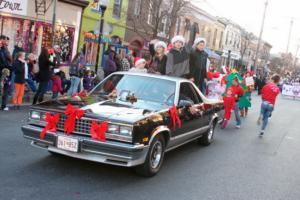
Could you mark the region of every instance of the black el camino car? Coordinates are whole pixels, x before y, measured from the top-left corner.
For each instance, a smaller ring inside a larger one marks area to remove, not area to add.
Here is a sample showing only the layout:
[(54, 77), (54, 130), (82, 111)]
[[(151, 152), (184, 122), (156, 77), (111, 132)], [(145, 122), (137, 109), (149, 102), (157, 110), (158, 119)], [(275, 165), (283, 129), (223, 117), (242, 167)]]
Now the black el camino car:
[[(21, 127), (25, 138), (29, 140), (33, 146), (46, 149), (53, 154), (61, 154), (76, 158), (126, 167), (135, 167), (137, 173), (147, 176), (153, 176), (160, 170), (166, 152), (194, 140), (203, 145), (209, 145), (213, 140), (215, 127), (221, 120), (220, 116), (223, 111), (223, 103), (219, 101), (213, 101), (206, 98), (193, 83), (188, 80), (179, 78), (155, 75), (124, 72), (112, 74), (100, 83), (85, 97), (62, 97), (55, 100), (47, 101), (31, 107), (29, 115), (28, 124)], [(64, 134), (64, 126), (66, 119), (64, 112), (68, 104), (86, 111), (83, 117), (76, 121), (74, 132), (70, 135)], [(104, 121), (108, 123), (105, 142), (92, 139), (90, 133), (91, 123), (95, 120), (100, 123)], [(48, 131), (43, 139), (40, 138), (40, 133), (46, 125), (45, 116), (47, 112), (52, 114), (59, 113), (60, 117), (56, 132)], [(177, 113), (182, 124), (174, 129), (169, 126), (172, 122), (169, 109), (176, 104)]]

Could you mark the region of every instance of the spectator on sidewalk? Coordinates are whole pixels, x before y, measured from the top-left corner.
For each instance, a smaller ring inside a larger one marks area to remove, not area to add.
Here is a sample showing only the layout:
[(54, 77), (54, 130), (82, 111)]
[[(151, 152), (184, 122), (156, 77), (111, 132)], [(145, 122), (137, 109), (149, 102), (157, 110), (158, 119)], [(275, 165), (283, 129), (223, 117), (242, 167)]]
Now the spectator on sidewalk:
[(37, 88), (36, 89), (36, 84), (34, 80), (34, 75), (33, 70), (36, 64), (36, 60), (34, 54), (32, 54), (32, 53), (28, 55), (27, 61), (28, 71), (26, 79), (26, 83), (27, 83), (32, 92), (36, 92)]
[(62, 93), (63, 91), (61, 79), (59, 75), (60, 75), (60, 69), (54, 69), (54, 74), (51, 78), (52, 82), (52, 99), (56, 99), (58, 97), (59, 93)]
[(8, 111), (9, 109), (7, 106), (7, 102), (9, 94), (10, 84), (10, 73), (9, 69), (5, 68), (2, 70), (2, 74), (0, 82), (0, 91), (2, 98), (1, 98), (2, 100), (1, 105), (1, 109), (5, 111)]
[(104, 67), (104, 71), (105, 77), (109, 76), (110, 74), (116, 72), (117, 70), (117, 64), (115, 59), (116, 53), (116, 52), (112, 50), (110, 50), (108, 56), (107, 64), (105, 68)]
[(79, 92), (80, 88), (81, 79), (83, 76), (84, 59), (85, 55), (85, 45), (84, 45), (80, 53), (77, 54), (73, 60), (75, 61), (70, 65), (70, 80), (71, 82), (70, 87), (67, 93), (68, 96), (72, 96), (77, 93)]
[(263, 87), (261, 91), (262, 97), (261, 109), (260, 114), (258, 121), (258, 124), (259, 126), (262, 120), (262, 124), (260, 132), (260, 136), (261, 138), (264, 134), (265, 130), (267, 126), (269, 117), (271, 117), (272, 112), (273, 112), (276, 100), (277, 97), (280, 92), (280, 91), (277, 85), (280, 81), (280, 77), (279, 75), (275, 75), (271, 78), (271, 82), (267, 84)]
[(19, 109), (20, 109), (21, 104), (22, 105), (25, 88), (25, 77), (26, 73), (25, 68), (26, 61), (25, 60), (25, 53), (23, 52), (19, 52), (17, 55), (16, 59), (13, 64), (13, 66), (15, 70), (15, 93), (13, 99), (13, 104), (14, 108)]
[(127, 58), (124, 51), (121, 51), (120, 55), (121, 65), (121, 71), (129, 71), (131, 67), (129, 59)]
[(23, 46), (23, 45), (22, 41), (18, 41), (14, 48), (12, 56), (13, 60), (15, 60), (17, 55), (19, 52), (23, 52), (24, 51)]
[(149, 69), (151, 73), (157, 73), (163, 75), (167, 74), (166, 73), (167, 56), (165, 54), (167, 47), (166, 43), (162, 41), (157, 41), (156, 43), (152, 43), (149, 48), (152, 58)]
[(37, 75), (37, 80), (39, 83), (39, 85), (36, 93), (34, 97), (33, 104), (35, 104), (38, 102), (42, 102), (43, 100), (44, 95), (47, 91), (48, 84), (51, 76), (50, 66), (54, 64), (51, 61), (50, 63), (48, 51), (46, 48), (42, 48), (42, 50), (38, 60), (39, 60), (39, 71)]
[(92, 83), (94, 78), (93, 78), (91, 69), (88, 67), (87, 67), (84, 73), (85, 74), (83, 80), (83, 86), (84, 90), (89, 91), (93, 88), (93, 87)]
[(12, 57), (8, 49), (8, 46), (9, 38), (3, 35), (1, 35), (0, 38), (0, 74), (1, 76), (2, 69), (6, 68), (10, 69), (10, 73), (11, 77), (10, 76), (11, 82), (10, 95), (14, 96), (13, 95), (14, 91), (14, 86), (13, 82), (15, 78), (14, 75), (14, 73), (12, 73), (13, 69), (12, 65), (13, 61)]

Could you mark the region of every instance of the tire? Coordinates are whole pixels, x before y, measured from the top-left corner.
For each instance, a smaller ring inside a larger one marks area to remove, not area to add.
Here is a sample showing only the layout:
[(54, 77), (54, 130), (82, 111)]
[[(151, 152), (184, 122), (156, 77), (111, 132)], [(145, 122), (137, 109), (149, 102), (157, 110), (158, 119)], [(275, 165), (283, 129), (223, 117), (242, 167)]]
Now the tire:
[(164, 159), (165, 149), (165, 140), (163, 136), (161, 135), (157, 135), (154, 139), (150, 145), (150, 147), (145, 161), (143, 165), (138, 166), (135, 168), (135, 172), (140, 175), (146, 177), (151, 177), (157, 174), (160, 170)]
[(208, 131), (202, 135), (202, 137), (198, 139), (198, 143), (201, 145), (205, 146), (209, 146), (213, 141), (214, 137), (214, 135), (216, 124), (217, 123), (213, 122)]

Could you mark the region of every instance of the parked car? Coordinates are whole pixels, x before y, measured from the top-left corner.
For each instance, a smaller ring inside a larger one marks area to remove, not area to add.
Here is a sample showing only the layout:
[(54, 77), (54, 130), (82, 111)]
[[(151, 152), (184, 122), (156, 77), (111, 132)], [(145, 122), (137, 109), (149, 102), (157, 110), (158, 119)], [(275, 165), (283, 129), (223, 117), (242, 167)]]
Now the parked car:
[[(21, 127), (25, 138), (31, 140), (34, 146), (46, 149), (53, 154), (61, 154), (76, 158), (125, 167), (135, 167), (137, 173), (147, 176), (152, 176), (158, 173), (161, 168), (164, 159), (165, 153), (191, 141), (196, 140), (203, 145), (209, 145), (213, 142), (215, 126), (220, 122), (223, 109), (222, 101), (207, 99), (192, 82), (186, 79), (158, 75), (142, 74), (130, 72), (119, 72), (111, 75), (98, 84), (86, 97), (63, 97), (53, 100), (40, 103), (31, 107), (29, 117), (28, 124)], [(71, 135), (65, 135), (64, 130), (66, 116), (64, 112), (68, 104), (85, 111), (84, 117), (76, 120), (75, 129)], [(105, 134), (107, 141), (99, 141), (91, 138), (90, 130), (92, 121), (108, 122), (108, 128)], [(57, 132), (48, 131), (43, 139), (40, 138), (40, 133), (46, 125), (45, 116), (47, 112), (52, 114), (59, 113), (60, 117), (57, 127)], [(174, 124), (170, 109), (174, 107), (182, 125)]]

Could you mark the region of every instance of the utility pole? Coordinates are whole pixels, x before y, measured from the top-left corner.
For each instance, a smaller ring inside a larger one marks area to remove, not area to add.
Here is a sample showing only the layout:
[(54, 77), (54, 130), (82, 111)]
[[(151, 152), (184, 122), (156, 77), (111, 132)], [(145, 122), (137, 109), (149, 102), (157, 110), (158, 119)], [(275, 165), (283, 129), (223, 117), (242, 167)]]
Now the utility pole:
[(55, 39), (56, 23), (56, 12), (57, 4), (57, 0), (54, 0), (52, 1), (53, 5), (53, 10), (52, 25), (52, 33), (51, 37), (53, 38), (51, 38), (52, 42), (52, 46), (53, 48)]
[(298, 59), (299, 58), (297, 58), (300, 46), (300, 40), (299, 38), (296, 51), (295, 56), (294, 64), (294, 68), (296, 68), (297, 63)]
[(291, 36), (293, 24), (294, 22), (292, 17), (290, 24), (289, 33), (288, 37), (288, 41), (287, 45), (286, 54), (290, 53), (289, 52), (289, 49)]
[(254, 70), (256, 73), (257, 66), (256, 66), (258, 59), (259, 52), (262, 38), (262, 36), (264, 28), (266, 13), (268, 4), (268, 0), (266, 0), (265, 5), (263, 16), (261, 27), (261, 28), (258, 41), (256, 52), (254, 63)]

